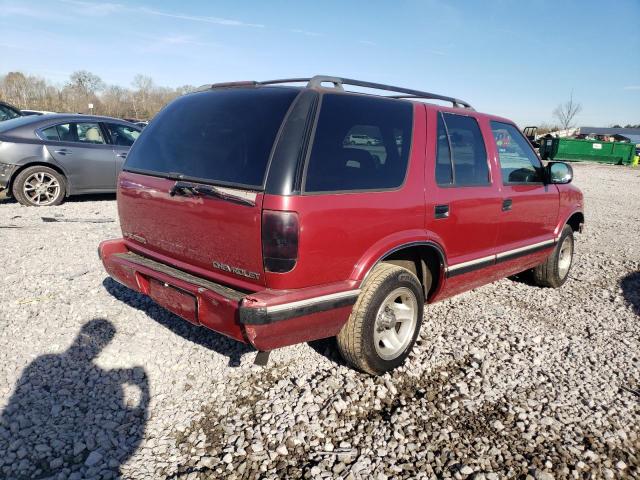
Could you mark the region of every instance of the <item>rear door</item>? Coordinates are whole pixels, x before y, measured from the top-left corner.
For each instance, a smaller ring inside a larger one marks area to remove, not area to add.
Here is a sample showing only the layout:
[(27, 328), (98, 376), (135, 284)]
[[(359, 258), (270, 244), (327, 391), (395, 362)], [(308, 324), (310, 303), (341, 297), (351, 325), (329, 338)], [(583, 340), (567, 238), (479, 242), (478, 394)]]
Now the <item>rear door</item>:
[(447, 283), (450, 295), (486, 282), (483, 270), (495, 263), (495, 246), (500, 215), (501, 200), (491, 168), (488, 153), (479, 123), (474, 116), (431, 110), (429, 118), (430, 131), (435, 133), (435, 137), (429, 136), (431, 148), (429, 156), (432, 160), (427, 162), (427, 179), (426, 206), (426, 225), (445, 250), (448, 264)]
[(44, 129), (40, 133), (42, 137), (53, 141), (47, 144), (47, 149), (50, 155), (61, 165), (65, 168), (74, 192), (83, 191), (109, 191), (115, 189), (115, 160), (111, 146), (107, 143), (104, 132), (98, 122), (72, 122), (51, 126)]
[(298, 89), (282, 87), (244, 88), (214, 89), (183, 96), (168, 105), (141, 134), (130, 150), (119, 181), (118, 199), (119, 213), (123, 235), (131, 248), (145, 255), (200, 275), (252, 290), (257, 285), (265, 285), (261, 243), (262, 200), (269, 160), (278, 132), (288, 110), (298, 93)]
[(559, 195), (557, 186), (543, 183), (543, 165), (526, 139), (513, 124), (494, 121), (490, 122), (494, 142), (493, 146), (500, 168), (500, 183), (502, 202), (502, 209), (497, 242), (498, 256), (533, 253), (552, 244), (559, 211)]

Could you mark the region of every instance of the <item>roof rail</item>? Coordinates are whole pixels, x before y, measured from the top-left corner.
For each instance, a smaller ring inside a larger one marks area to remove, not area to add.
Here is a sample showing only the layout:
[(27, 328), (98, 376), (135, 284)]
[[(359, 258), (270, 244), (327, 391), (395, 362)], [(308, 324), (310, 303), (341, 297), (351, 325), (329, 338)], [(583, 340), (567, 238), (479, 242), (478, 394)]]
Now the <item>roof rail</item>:
[(404, 99), (426, 99), (439, 100), (452, 103), (453, 107), (461, 107), (472, 110), (474, 108), (467, 102), (457, 98), (416, 90), (371, 82), (369, 82), (346, 78), (321, 75), (317, 75), (311, 78), (295, 78), (260, 81), (251, 81), (229, 82), (206, 85), (199, 89), (240, 87), (249, 86), (272, 85), (290, 83), (307, 83), (306, 88), (327, 88), (322, 85), (330, 82), (335, 89), (344, 91), (344, 85), (355, 86), (398, 93), (401, 95), (391, 95), (387, 98)]

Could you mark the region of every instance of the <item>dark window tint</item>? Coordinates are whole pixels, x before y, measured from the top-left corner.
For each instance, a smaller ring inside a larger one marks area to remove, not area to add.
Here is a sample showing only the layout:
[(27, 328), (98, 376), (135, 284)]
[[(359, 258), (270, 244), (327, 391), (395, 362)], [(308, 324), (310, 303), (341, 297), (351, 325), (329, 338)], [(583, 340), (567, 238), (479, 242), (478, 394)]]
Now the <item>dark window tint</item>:
[(394, 100), (387, 100), (359, 95), (325, 94), (323, 98), (313, 146), (307, 170), (305, 188), (306, 192), (318, 192), (396, 188), (402, 184), (406, 174), (410, 145), (412, 122), (412, 107), (411, 103)]
[(177, 176), (216, 183), (262, 187), (271, 150), (282, 121), (298, 90), (293, 88), (263, 87), (259, 88), (239, 88), (214, 90), (187, 95), (172, 102), (146, 127), (129, 154), (124, 169)]
[(542, 166), (540, 161), (528, 142), (516, 127), (510, 124), (492, 121), (491, 126), (496, 145), (498, 152), (502, 175), (503, 184), (524, 183), (538, 183), (542, 182)]
[(446, 167), (437, 164), (445, 164), (446, 156), (444, 152), (444, 139), (441, 135), (440, 124), (438, 134), (438, 157), (436, 161), (436, 179), (439, 185), (454, 185), (458, 187), (465, 187), (477, 185), (489, 185), (489, 166), (487, 162), (487, 153), (479, 126), (475, 118), (448, 113), (443, 113), (444, 126), (445, 134), (451, 154), (451, 160), (452, 174), (450, 178), (446, 173)]
[(42, 130), (40, 136), (45, 140), (49, 140), (58, 141), (59, 139), (58, 131), (56, 126), (52, 126)]
[(109, 131), (111, 137), (111, 141), (114, 145), (123, 146), (131, 146), (140, 134), (139, 130), (135, 128), (124, 125), (118, 124), (106, 124)]

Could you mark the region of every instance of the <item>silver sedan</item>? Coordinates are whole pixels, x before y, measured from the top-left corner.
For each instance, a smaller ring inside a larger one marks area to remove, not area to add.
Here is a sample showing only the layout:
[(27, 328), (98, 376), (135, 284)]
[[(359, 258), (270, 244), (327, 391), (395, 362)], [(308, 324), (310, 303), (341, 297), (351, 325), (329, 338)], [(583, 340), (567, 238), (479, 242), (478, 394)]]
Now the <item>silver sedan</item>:
[(128, 152), (141, 130), (139, 126), (118, 119), (106, 117), (68, 114), (49, 114), (38, 116), (24, 116), (0, 123), (0, 194), (12, 195), (20, 203), (31, 206), (58, 205), (68, 196), (92, 193), (106, 193), (115, 191), (117, 177)]

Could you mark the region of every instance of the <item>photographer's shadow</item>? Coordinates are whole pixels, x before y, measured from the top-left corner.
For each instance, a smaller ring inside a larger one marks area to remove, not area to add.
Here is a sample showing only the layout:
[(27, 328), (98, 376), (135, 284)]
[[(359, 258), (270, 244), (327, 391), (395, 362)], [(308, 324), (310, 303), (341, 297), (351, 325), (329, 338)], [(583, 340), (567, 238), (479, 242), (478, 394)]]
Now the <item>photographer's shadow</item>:
[(145, 312), (150, 318), (187, 340), (228, 357), (228, 367), (239, 367), (242, 355), (256, 351), (251, 346), (237, 341), (203, 327), (194, 325), (159, 306), (148, 297), (132, 290), (131, 290), (108, 277), (103, 281), (103, 285), (109, 294), (130, 306)]
[(2, 412), (0, 423), (0, 478), (24, 478), (67, 477), (87, 478), (101, 475), (105, 478), (120, 476), (120, 466), (136, 451), (144, 435), (145, 425), (148, 417), (149, 387), (145, 371), (142, 367), (106, 370), (96, 365), (95, 359), (114, 336), (116, 331), (112, 323), (104, 319), (94, 319), (84, 325), (71, 346), (64, 353), (41, 355), (25, 368), (6, 407)]
[(620, 285), (623, 292), (623, 295), (628, 304), (632, 307), (636, 315), (640, 316), (640, 270), (629, 274), (622, 278)]

